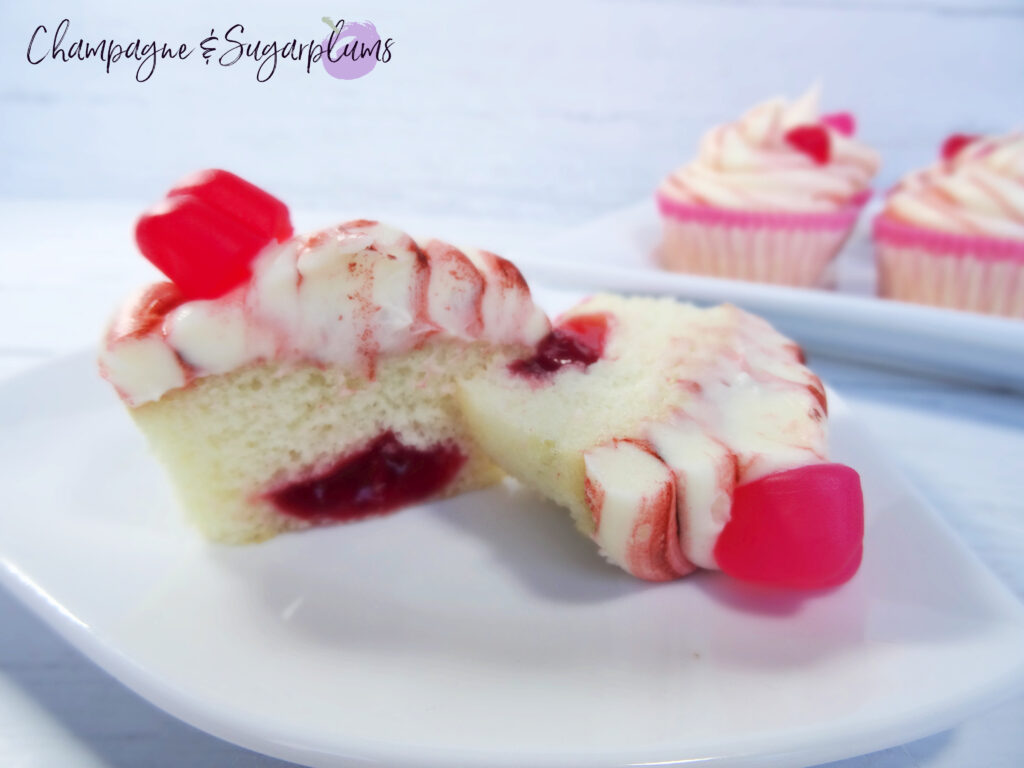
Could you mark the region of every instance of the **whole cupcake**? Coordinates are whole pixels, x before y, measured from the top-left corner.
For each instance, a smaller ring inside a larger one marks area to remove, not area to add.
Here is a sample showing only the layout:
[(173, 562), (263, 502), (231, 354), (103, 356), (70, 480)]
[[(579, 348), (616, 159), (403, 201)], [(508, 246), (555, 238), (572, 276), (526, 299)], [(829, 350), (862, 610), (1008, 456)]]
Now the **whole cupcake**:
[(798, 286), (820, 285), (828, 265), (842, 247), (870, 193), (869, 186), (880, 164), (876, 153), (853, 139), (855, 122), (848, 112), (818, 116), (819, 89), (815, 86), (794, 103), (777, 98), (754, 107), (735, 123), (717, 126), (702, 138), (697, 158), (668, 177), (657, 190), (657, 200), (664, 222), (664, 239), (658, 256), (663, 267), (676, 271)]
[(935, 165), (908, 175), (887, 196), (883, 210), (875, 220), (874, 230), (880, 294), (888, 298), (1024, 319), (1024, 131), (996, 137), (951, 136), (944, 144), (941, 159)]

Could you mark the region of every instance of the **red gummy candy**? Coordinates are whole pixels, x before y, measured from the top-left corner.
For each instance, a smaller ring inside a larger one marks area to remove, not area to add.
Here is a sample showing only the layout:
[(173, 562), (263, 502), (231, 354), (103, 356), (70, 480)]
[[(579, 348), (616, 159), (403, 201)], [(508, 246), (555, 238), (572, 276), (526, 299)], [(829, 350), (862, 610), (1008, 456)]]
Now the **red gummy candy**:
[(854, 116), (848, 112), (838, 112), (825, 115), (820, 118), (821, 124), (830, 127), (846, 137), (852, 136), (855, 132), (856, 124)]
[(168, 193), (169, 197), (179, 195), (193, 195), (211, 206), (228, 214), (250, 228), (280, 242), (290, 238), (293, 232), (288, 209), (284, 203), (258, 187), (232, 173), (216, 169), (210, 169), (197, 172), (182, 180)]
[(945, 160), (952, 160), (966, 146), (976, 140), (980, 136), (968, 134), (961, 134), (957, 133), (949, 136), (944, 142), (941, 148), (941, 157)]
[(829, 161), (831, 152), (831, 141), (827, 130), (822, 125), (802, 125), (790, 129), (784, 136), (785, 141), (799, 151), (809, 156), (819, 165), (824, 165)]
[(208, 170), (191, 176), (169, 192), (167, 198), (143, 214), (136, 225), (136, 241), (141, 253), (171, 279), (187, 300), (217, 298), (249, 279), (251, 260), (270, 242), (286, 240), (293, 232), (287, 208), (283, 203), (259, 188), (226, 171)]
[(775, 473), (737, 487), (734, 495), (731, 518), (720, 535), (714, 551), (716, 561), (724, 572), (742, 580), (783, 587), (811, 589), (836, 586), (852, 578), (861, 562), (863, 533), (863, 500), (859, 476), (852, 468), (839, 464), (817, 464)]
[(266, 238), (227, 215), (190, 195), (175, 195), (158, 204), (142, 215), (136, 226), (136, 241), (141, 252), (171, 280), (188, 300), (217, 298), (249, 278), (251, 258), (268, 243)]

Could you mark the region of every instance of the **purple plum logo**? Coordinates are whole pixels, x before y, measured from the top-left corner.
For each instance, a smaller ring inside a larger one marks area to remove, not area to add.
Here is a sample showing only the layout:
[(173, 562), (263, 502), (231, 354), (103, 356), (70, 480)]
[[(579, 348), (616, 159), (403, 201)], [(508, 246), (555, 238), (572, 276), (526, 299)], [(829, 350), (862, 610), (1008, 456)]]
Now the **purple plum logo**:
[(345, 80), (353, 80), (364, 76), (374, 69), (378, 62), (387, 62), (391, 56), (390, 47), (393, 41), (389, 38), (386, 42), (382, 43), (379, 33), (371, 22), (348, 22), (341, 20), (336, 24), (328, 17), (323, 17), (323, 21), (331, 28), (331, 34), (321, 42), (321, 60), (326, 71), (334, 78)]

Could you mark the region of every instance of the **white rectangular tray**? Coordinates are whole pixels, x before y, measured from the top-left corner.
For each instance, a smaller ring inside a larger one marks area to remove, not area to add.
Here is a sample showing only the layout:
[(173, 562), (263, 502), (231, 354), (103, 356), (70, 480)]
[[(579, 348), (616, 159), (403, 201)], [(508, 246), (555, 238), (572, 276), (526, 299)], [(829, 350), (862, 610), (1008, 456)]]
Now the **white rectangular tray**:
[(835, 263), (836, 290), (805, 289), (672, 273), (659, 269), (652, 256), (661, 234), (661, 224), (653, 200), (623, 209), (520, 252), (509, 254), (530, 281), (583, 289), (675, 296), (700, 303), (731, 302), (763, 316), (811, 351), (991, 386), (1024, 390), (1024, 322), (880, 299), (873, 295), (874, 272), (868, 228), (869, 210)]

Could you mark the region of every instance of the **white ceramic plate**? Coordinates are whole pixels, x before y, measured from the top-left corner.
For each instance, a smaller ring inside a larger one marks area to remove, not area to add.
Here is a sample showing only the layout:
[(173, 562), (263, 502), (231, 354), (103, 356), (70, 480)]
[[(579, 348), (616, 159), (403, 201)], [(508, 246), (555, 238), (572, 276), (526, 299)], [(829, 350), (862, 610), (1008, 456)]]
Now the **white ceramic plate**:
[(658, 267), (653, 256), (661, 235), (661, 222), (652, 198), (531, 246), (529, 250), (509, 254), (531, 282), (593, 289), (671, 295), (702, 303), (731, 302), (762, 315), (809, 350), (931, 374), (1024, 391), (1024, 321), (882, 300), (874, 296), (874, 266), (868, 229), (873, 210), (867, 211), (834, 265), (836, 290), (798, 289), (772, 285), (670, 273)]
[(507, 487), (408, 510), (383, 519), (279, 538), (262, 545), (234, 549), (209, 545), (184, 524), (161, 472), (114, 396), (83, 353), (0, 385), (0, 463), (4, 468), (4, 509), (0, 517), (0, 581), (96, 663), (143, 696), (195, 726), (254, 750), (318, 767), (359, 764), (437, 767), (621, 766), (695, 762), (718, 766), (799, 766), (879, 749), (937, 732), (1020, 688), (1024, 677), (1024, 616), (1021, 607), (892, 471), (876, 446), (865, 443), (850, 412), (833, 396), (833, 455), (863, 472), (868, 516), (865, 562), (853, 581), (834, 591), (802, 595), (751, 588), (710, 572), (665, 585), (646, 585), (605, 564), (561, 512), (527, 493)]

